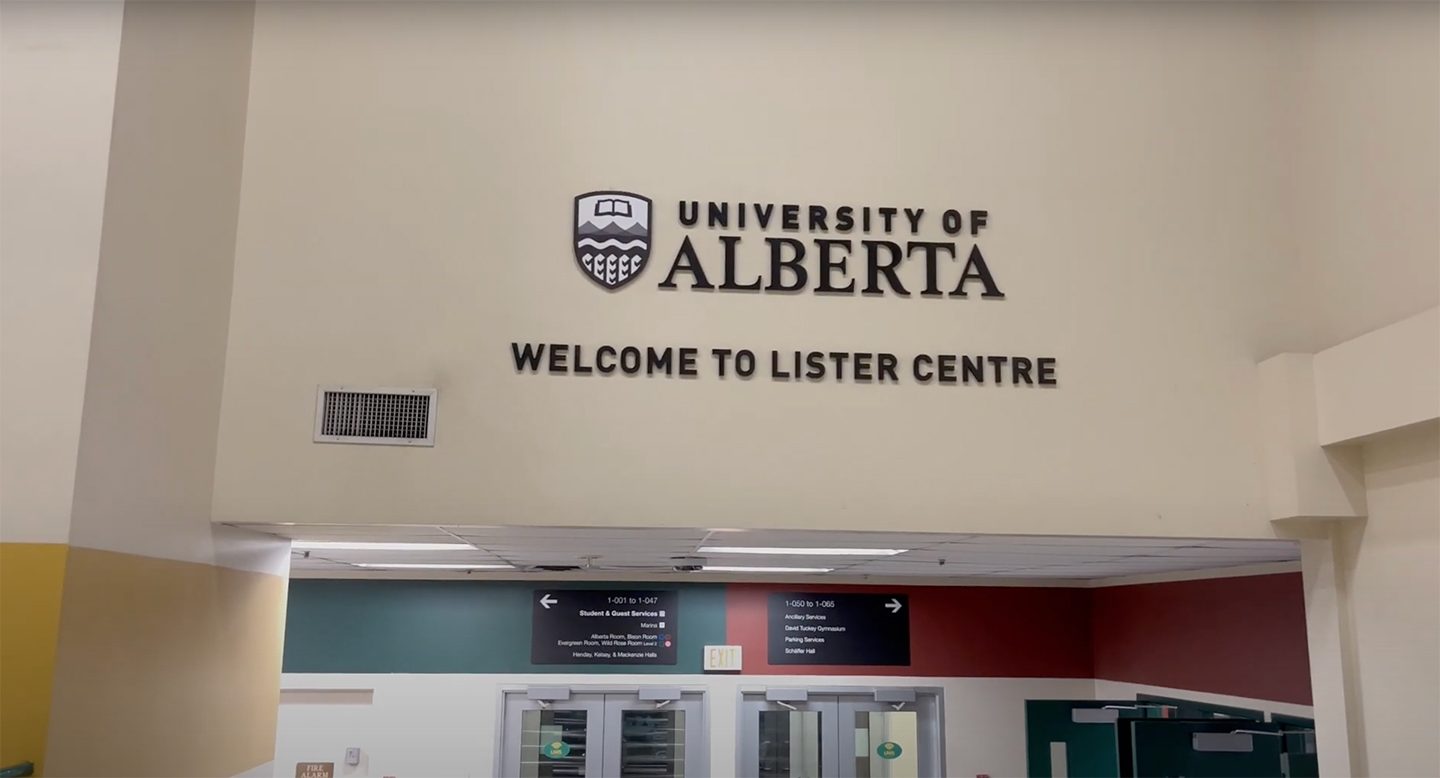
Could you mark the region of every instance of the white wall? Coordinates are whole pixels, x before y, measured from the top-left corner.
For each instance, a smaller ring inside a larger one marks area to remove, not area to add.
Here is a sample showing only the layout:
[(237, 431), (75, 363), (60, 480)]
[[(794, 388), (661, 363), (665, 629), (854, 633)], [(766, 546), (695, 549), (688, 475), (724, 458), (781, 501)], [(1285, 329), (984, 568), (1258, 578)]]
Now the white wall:
[[(702, 685), (706, 687), (712, 777), (736, 776), (735, 734), (739, 688), (763, 686), (941, 686), (944, 690), (947, 771), (952, 776), (1025, 774), (1025, 743), (1024, 700), (1039, 698), (1090, 699), (1095, 689), (1090, 679), (922, 678), (883, 677), (686, 675), (505, 675), (284, 674), (283, 689), (374, 689), (372, 705), (281, 704), (274, 771), (277, 778), (290, 778), (296, 761), (335, 761), (338, 776), (406, 775), (487, 777), (494, 775), (501, 688), (531, 684), (556, 685)], [(363, 748), (367, 760), (357, 769), (344, 768), (344, 749), (353, 745)]]
[(90, 341), (124, 4), (113, 2), (10, 2), (0, 3), (0, 484), (0, 536), (7, 542), (64, 543), (68, 537)]

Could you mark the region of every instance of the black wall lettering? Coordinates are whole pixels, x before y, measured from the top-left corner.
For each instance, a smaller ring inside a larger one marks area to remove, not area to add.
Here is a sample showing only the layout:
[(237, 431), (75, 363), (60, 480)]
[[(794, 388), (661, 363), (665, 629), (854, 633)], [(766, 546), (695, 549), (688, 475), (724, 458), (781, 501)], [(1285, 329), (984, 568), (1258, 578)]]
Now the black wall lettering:
[(810, 231), (828, 231), (826, 226), (827, 210), (824, 206), (812, 205), (809, 208), (809, 218), (808, 222)]
[(883, 230), (886, 234), (893, 232), (893, 218), (897, 215), (898, 209), (893, 207), (882, 207), (877, 209), (883, 221)]
[(719, 238), (724, 247), (724, 263), (725, 271), (724, 282), (718, 287), (722, 290), (760, 290), (762, 281), (761, 277), (757, 276), (753, 282), (746, 284), (739, 284), (736, 279), (736, 246), (741, 240), (740, 236), (730, 235), (723, 235)]
[[(834, 286), (832, 274), (837, 270), (842, 278), (846, 278), (846, 264), (851, 246), (851, 240), (817, 239), (816, 243), (819, 251), (817, 286), (814, 290), (816, 294), (829, 293), (846, 293), (853, 294), (855, 289), (855, 280), (850, 278), (844, 287)], [(841, 249), (846, 253), (836, 256), (832, 255), (832, 249)]]
[(918, 209), (904, 208), (904, 214), (909, 223), (911, 235), (915, 235), (919, 233), (919, 224), (924, 212), (923, 208)]
[(763, 206), (756, 204), (755, 210), (759, 226), (762, 230), (768, 228), (775, 206), (772, 204), (767, 204)]
[(723, 202), (719, 203), (711, 201), (708, 207), (708, 226), (712, 228), (717, 227), (728, 227), (728, 215), (729, 211), (728, 204)]
[(1006, 356), (990, 356), (986, 358), (994, 368), (994, 382), (998, 384), (1002, 383), (1002, 371), (1008, 359)]
[(566, 364), (568, 357), (568, 345), (561, 344), (551, 346), (549, 351), (548, 368), (551, 373), (565, 373), (568, 369)]
[(670, 375), (672, 366), (672, 351), (669, 347), (658, 350), (652, 346), (647, 348), (646, 371), (648, 375), (653, 375), (658, 371), (665, 375)]
[(920, 295), (943, 298), (944, 294), (939, 287), (939, 271), (938, 267), (939, 255), (941, 251), (948, 252), (951, 259), (955, 259), (955, 244), (940, 242), (922, 242), (918, 241), (907, 244), (907, 253), (912, 256), (917, 248), (924, 254), (926, 286)]
[(912, 372), (916, 381), (920, 383), (928, 383), (932, 378), (932, 373), (929, 368), (933, 364), (933, 360), (929, 355), (922, 354), (915, 356), (912, 362)]
[(993, 278), (978, 245), (973, 246), (960, 279), (950, 296), (966, 297), (965, 286), (967, 282), (977, 280), (981, 282), (985, 289), (981, 296), (985, 298), (1003, 298), (1004, 294), (1000, 291)]
[(725, 377), (728, 359), (731, 353), (731, 349), (719, 348), (712, 348), (711, 352), (717, 364), (717, 375), (722, 378)]
[(511, 344), (515, 365), (517, 371), (527, 369), (533, 372), (538, 370), (544, 349), (544, 344), (533, 344), (527, 343), (522, 346), (518, 343), (512, 342)]
[(673, 278), (679, 272), (686, 272), (692, 275), (692, 289), (714, 289), (713, 285), (708, 281), (688, 234), (684, 238), (669, 272), (664, 280), (659, 284), (659, 288), (677, 288)]
[(898, 379), (896, 369), (898, 362), (895, 354), (886, 352), (881, 352), (878, 356), (878, 366), (879, 382), (889, 381), (898, 383)]
[(1052, 357), (1041, 357), (1036, 359), (1037, 375), (1037, 380), (1040, 385), (1045, 386), (1056, 386), (1058, 382), (1055, 376), (1056, 359)]
[(978, 383), (984, 384), (984, 364), (983, 357), (976, 357), (964, 356), (962, 359), (962, 370), (963, 382), (967, 384), (973, 380)]
[(782, 229), (787, 230), (799, 230), (799, 205), (795, 204), (786, 204), (782, 206)]
[(956, 355), (952, 354), (940, 354), (937, 359), (937, 369), (938, 379), (939, 383), (952, 384), (957, 382), (955, 371), (956, 365)]
[(735, 353), (735, 358), (734, 365), (736, 374), (743, 378), (748, 378), (753, 375), (755, 368), (755, 357), (753, 351), (742, 349)]
[[(805, 288), (808, 278), (807, 270), (802, 263), (805, 255), (805, 246), (801, 241), (791, 238), (765, 238), (770, 247), (770, 273), (769, 284), (765, 287), (766, 291), (775, 291), (792, 292)], [(793, 283), (787, 285), (782, 282), (787, 270), (792, 274)], [(787, 246), (794, 253), (788, 261), (784, 256)]]
[(622, 372), (629, 375), (633, 375), (639, 372), (641, 364), (641, 355), (639, 349), (635, 347), (624, 347), (620, 353), (620, 365)]
[(1021, 382), (1022, 378), (1026, 384), (1034, 385), (1030, 373), (1032, 363), (1029, 358), (1021, 357), (1016, 356), (1012, 360), (1012, 382), (1017, 385)]
[[(888, 241), (865, 240), (861, 242), (866, 247), (867, 284), (862, 293), (868, 295), (884, 295), (884, 289), (878, 284), (881, 274), (887, 279), (892, 291), (899, 296), (909, 296), (909, 292), (905, 289), (898, 276), (897, 269), (903, 258), (899, 244)], [(879, 254), (882, 247), (889, 255), (889, 262), (881, 262)]]
[(865, 352), (858, 352), (854, 354), (854, 377), (857, 382), (869, 382), (873, 380), (872, 368), (873, 354)]
[(679, 204), (679, 220), (682, 225), (688, 227), (695, 226), (698, 221), (699, 215), (699, 205), (698, 201), (685, 201), (681, 200)]
[(824, 356), (823, 352), (813, 351), (806, 356), (806, 367), (805, 378), (813, 380), (823, 379), (825, 373)]

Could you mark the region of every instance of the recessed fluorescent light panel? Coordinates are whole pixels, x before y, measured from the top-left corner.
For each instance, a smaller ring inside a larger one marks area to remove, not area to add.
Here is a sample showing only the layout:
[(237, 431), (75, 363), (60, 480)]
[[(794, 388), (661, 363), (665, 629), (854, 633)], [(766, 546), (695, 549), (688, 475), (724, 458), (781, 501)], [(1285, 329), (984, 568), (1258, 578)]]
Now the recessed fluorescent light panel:
[(703, 572), (757, 573), (830, 573), (834, 568), (816, 567), (776, 567), (754, 566), (711, 566), (707, 565), (702, 567)]
[(852, 548), (782, 547), (752, 547), (707, 546), (699, 548), (698, 553), (727, 554), (821, 556), (892, 556), (904, 553), (910, 549)]
[(511, 565), (505, 564), (461, 564), (439, 563), (387, 563), (374, 562), (370, 563), (351, 563), (356, 566), (366, 568), (393, 569), (442, 569), (465, 570), (488, 570), (513, 569)]
[(476, 550), (473, 546), (463, 543), (391, 542), (310, 541), (295, 540), (292, 544), (292, 548), (300, 550), (379, 550), (402, 551), (443, 551)]

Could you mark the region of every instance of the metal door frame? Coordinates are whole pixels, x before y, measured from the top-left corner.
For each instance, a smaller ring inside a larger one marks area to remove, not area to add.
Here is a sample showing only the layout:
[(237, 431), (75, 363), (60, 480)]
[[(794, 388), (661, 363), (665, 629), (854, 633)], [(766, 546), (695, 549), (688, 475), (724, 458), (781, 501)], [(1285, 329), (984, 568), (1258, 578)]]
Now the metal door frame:
[[(547, 703), (525, 696), (526, 689), (516, 694), (513, 700), (508, 699), (508, 695), (503, 695), (498, 728), (502, 734), (498, 744), (496, 756), (496, 775), (521, 776), (520, 763), (523, 758), (523, 750), (517, 739), (514, 752), (508, 748), (504, 733), (515, 732), (522, 727), (523, 713), (534, 710), (586, 711), (586, 723), (585, 775), (602, 774), (603, 736), (606, 705), (603, 695), (572, 692), (567, 699)], [(507, 754), (513, 754), (516, 760), (512, 770), (506, 759)]]
[[(821, 713), (820, 776), (827, 775), (826, 766), (835, 764), (838, 760), (838, 738), (827, 734), (834, 722), (838, 722), (839, 697), (833, 694), (818, 692), (814, 689), (805, 688), (806, 697), (804, 701), (793, 699), (782, 702), (765, 699), (763, 695), (768, 689), (761, 687), (753, 690), (740, 689), (737, 698), (737, 727), (735, 731), (736, 764), (735, 773), (743, 778), (751, 778), (749, 771), (759, 760), (759, 739), (750, 737), (751, 732), (758, 732), (760, 713), (766, 710), (808, 711), (813, 710)], [(747, 701), (746, 696), (761, 696), (761, 699)], [(795, 687), (771, 687), (788, 689)], [(759, 703), (752, 706), (746, 702)]]
[[(944, 729), (941, 717), (943, 709), (940, 696), (923, 693), (918, 688), (905, 690), (914, 692), (915, 700), (905, 702), (909, 710), (918, 713), (917, 737), (930, 739), (938, 748), (921, 749), (918, 756), (918, 775), (924, 778), (944, 776)], [(876, 711), (883, 712), (897, 710), (893, 704), (872, 699), (864, 699), (857, 695), (841, 695), (837, 719), (841, 730), (839, 742), (852, 743), (855, 726), (854, 713)], [(856, 772), (855, 758), (837, 761), (839, 778), (853, 778)]]
[[(515, 698), (518, 710), (526, 709), (530, 690), (568, 689), (571, 696), (594, 695), (639, 696), (642, 691), (665, 690), (679, 692), (687, 707), (694, 702), (683, 697), (698, 695), (699, 715), (693, 724), (687, 715), (685, 778), (708, 778), (711, 770), (710, 755), (711, 720), (709, 706), (708, 687), (703, 685), (641, 684), (572, 684), (539, 682), (528, 684), (509, 684), (500, 686), (496, 698), (496, 748), (492, 762), (496, 776), (505, 776), (506, 739), (512, 730), (507, 721), (507, 712), (510, 708), (510, 699)], [(600, 699), (597, 728), (601, 733), (601, 747), (597, 750), (602, 760), (605, 750), (603, 743), (605, 725), (608, 721), (609, 703)], [(593, 774), (598, 778), (603, 775), (603, 761)], [(587, 776), (591, 773), (587, 739)], [(698, 732), (700, 736), (697, 742), (692, 742), (692, 734)]]
[[(702, 692), (698, 697), (693, 693), (687, 696), (684, 691), (674, 687), (658, 687), (668, 690), (673, 689), (681, 695), (680, 699), (667, 704), (661, 709), (685, 711), (684, 778), (704, 778), (709, 774), (708, 749), (704, 744), (709, 739), (708, 720), (704, 713), (704, 697)], [(603, 778), (620, 775), (621, 756), (618, 749), (613, 750), (608, 747), (610, 739), (608, 733), (613, 726), (619, 732), (622, 725), (624, 712), (629, 710), (644, 711), (656, 710), (660, 701), (641, 699), (638, 693), (634, 693), (633, 700), (623, 699), (633, 694), (612, 692), (607, 695), (604, 707), (606, 747), (602, 748), (602, 768), (599, 775)], [(612, 702), (611, 696), (618, 698)]]
[[(876, 692), (894, 691), (914, 692), (916, 697), (926, 697), (933, 701), (933, 727), (921, 720), (920, 734), (928, 733), (933, 743), (930, 753), (935, 767), (933, 778), (943, 778), (947, 775), (944, 688), (936, 686), (836, 686), (776, 684), (772, 686), (756, 685), (741, 685), (736, 691), (735, 772), (744, 777), (751, 764), (747, 759), (751, 754), (746, 698), (765, 695), (767, 691), (778, 689), (804, 691), (810, 698), (835, 698), (838, 702), (834, 715), (837, 735), (829, 738), (832, 746), (826, 746), (822, 741), (822, 776), (841, 776), (853, 774), (853, 759), (842, 769), (838, 756), (838, 738), (840, 711), (849, 703), (874, 703)], [(928, 765), (929, 759), (921, 759), (922, 768)], [(830, 760), (831, 768), (825, 769), (826, 760)], [(758, 758), (758, 742), (753, 755)], [(922, 773), (925, 778), (931, 778), (933, 774)], [(822, 732), (829, 728), (822, 723)], [(853, 720), (848, 724), (853, 728)]]

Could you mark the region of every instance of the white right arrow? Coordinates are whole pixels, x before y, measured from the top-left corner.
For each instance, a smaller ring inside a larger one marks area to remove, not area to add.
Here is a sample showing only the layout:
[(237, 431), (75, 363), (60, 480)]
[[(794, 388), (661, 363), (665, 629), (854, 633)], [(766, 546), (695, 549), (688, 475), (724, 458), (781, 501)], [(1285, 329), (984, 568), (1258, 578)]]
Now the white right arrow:
[(892, 600), (885, 604), (885, 607), (893, 613), (898, 613), (903, 607), (901, 602), (896, 598), (892, 598)]
[(546, 593), (540, 598), (539, 602), (546, 610), (550, 609), (552, 605), (557, 604), (558, 600), (554, 599), (550, 594)]

